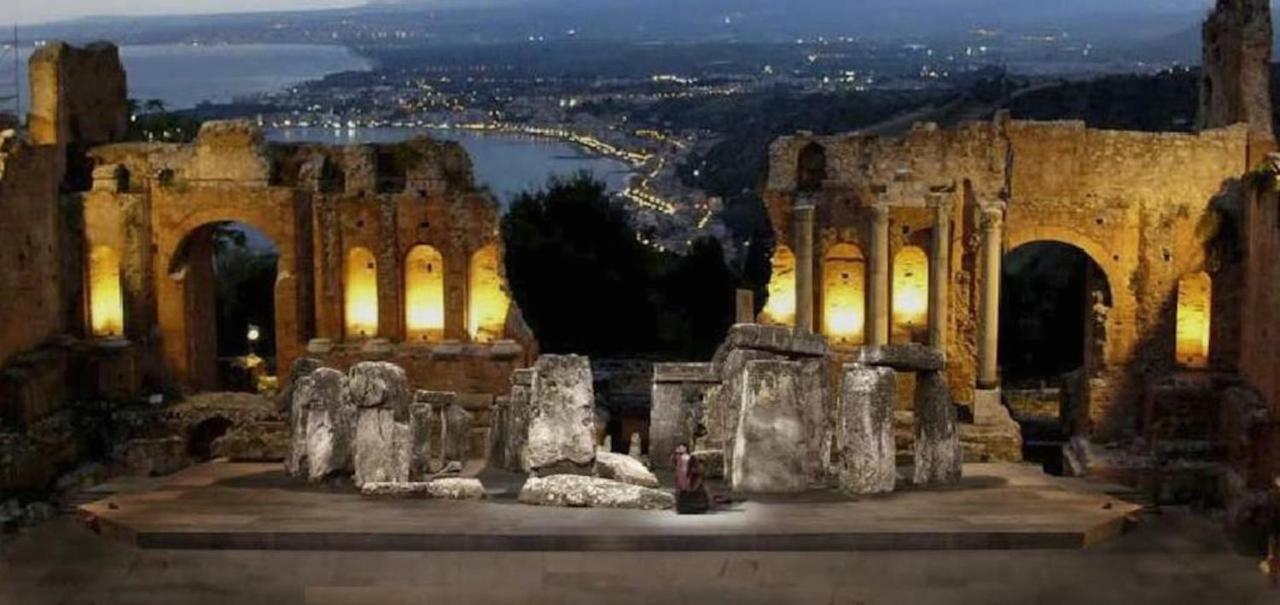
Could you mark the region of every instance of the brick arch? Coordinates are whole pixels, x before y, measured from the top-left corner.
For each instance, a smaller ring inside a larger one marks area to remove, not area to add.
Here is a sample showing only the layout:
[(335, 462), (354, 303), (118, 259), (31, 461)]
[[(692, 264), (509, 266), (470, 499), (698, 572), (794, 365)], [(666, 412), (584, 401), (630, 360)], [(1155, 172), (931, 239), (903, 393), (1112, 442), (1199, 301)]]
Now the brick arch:
[(1114, 255), (1108, 252), (1107, 248), (1091, 238), (1071, 229), (1051, 226), (1035, 226), (1027, 228), (1009, 230), (1004, 253), (1007, 254), (1022, 246), (1038, 242), (1053, 242), (1071, 246), (1083, 252), (1103, 271), (1105, 279), (1113, 297), (1115, 296), (1116, 277), (1122, 274)]
[(233, 197), (230, 203), (214, 203), (193, 211), (187, 206), (196, 201), (182, 197), (160, 200), (153, 209), (156, 248), (153, 259), (158, 324), (165, 364), (173, 378), (183, 390), (195, 392), (217, 388), (216, 353), (216, 324), (207, 318), (215, 307), (211, 268), (189, 266), (181, 273), (183, 254), (208, 254), (201, 250), (191, 250), (191, 245), (202, 245), (194, 236), (217, 224), (231, 222), (244, 224), (258, 231), (272, 241), (279, 255), (274, 296), (276, 357), (277, 371), (290, 366), (301, 350), (307, 311), (303, 308), (309, 301), (303, 290), (307, 275), (299, 262), (298, 221), (291, 197), (275, 199), (250, 199), (245, 193), (228, 190), (212, 193), (216, 197)]

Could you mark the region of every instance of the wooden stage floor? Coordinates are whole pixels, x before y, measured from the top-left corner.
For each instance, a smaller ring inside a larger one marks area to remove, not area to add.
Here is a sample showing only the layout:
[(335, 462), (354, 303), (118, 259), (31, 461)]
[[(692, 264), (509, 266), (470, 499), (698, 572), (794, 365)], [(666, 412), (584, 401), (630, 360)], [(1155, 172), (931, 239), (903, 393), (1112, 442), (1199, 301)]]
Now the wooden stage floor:
[(477, 502), (369, 499), (349, 489), (309, 486), (286, 476), (279, 465), (211, 462), (159, 479), (102, 485), (103, 498), (80, 508), (81, 519), (96, 532), (146, 548), (167, 549), (353, 551), (825, 551), (1074, 549), (1091, 547), (1120, 534), (1139, 507), (1121, 499), (1126, 489), (1087, 481), (1046, 476), (1035, 466), (1010, 464), (966, 464), (960, 486), (930, 490), (906, 490), (882, 497), (851, 500), (832, 492), (816, 492), (794, 497), (752, 497), (707, 516), (680, 516), (670, 512), (534, 507), (515, 503), (518, 476), (488, 472), (481, 474), (491, 498)]

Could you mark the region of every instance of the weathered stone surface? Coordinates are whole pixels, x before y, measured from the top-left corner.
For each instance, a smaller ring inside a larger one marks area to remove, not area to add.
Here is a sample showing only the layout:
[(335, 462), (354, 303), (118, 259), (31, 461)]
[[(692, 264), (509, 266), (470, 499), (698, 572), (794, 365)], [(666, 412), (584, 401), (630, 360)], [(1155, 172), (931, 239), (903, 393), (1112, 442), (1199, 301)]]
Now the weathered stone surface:
[(411, 444), (409, 423), (396, 422), (392, 409), (379, 407), (367, 407), (359, 410), (354, 442), (354, 482), (358, 487), (371, 482), (410, 482), (410, 456)]
[(896, 373), (890, 368), (849, 364), (844, 366), (839, 433), (841, 468), (839, 483), (841, 491), (855, 495), (887, 493), (894, 491), (896, 475), (896, 456), (894, 434), (894, 405), (897, 395)]
[(543, 356), (536, 362), (536, 374), (533, 381), (527, 438), (524, 448), (523, 460), (528, 466), (528, 470), (540, 475), (571, 473), (592, 473), (595, 451), (593, 436), (594, 414), (594, 398), (589, 360), (585, 357), (572, 356)]
[[(296, 382), (303, 377), (309, 375), (324, 366), (322, 362), (314, 358), (308, 357), (298, 357), (291, 366), (287, 382), (281, 388), (277, 397), (277, 412), (291, 414), (295, 411), (293, 405), (293, 396)], [(303, 419), (303, 426), (305, 426), (305, 419)]]
[(124, 443), (122, 455), (126, 473), (136, 476), (157, 476), (170, 474), (188, 466), (191, 462), (187, 455), (185, 443), (181, 437), (173, 436), (164, 438), (146, 439), (132, 439)]
[(960, 480), (963, 457), (956, 424), (956, 414), (944, 376), (939, 372), (923, 372), (918, 377), (915, 399), (914, 485), (954, 484)]
[(671, 509), (675, 503), (675, 497), (669, 492), (627, 484), (606, 479), (576, 475), (554, 475), (546, 477), (530, 477), (525, 483), (519, 495), (519, 502), (526, 504), (548, 506), (609, 508), (654, 510)]
[(751, 324), (739, 324), (731, 327), (724, 341), (714, 357), (712, 362), (717, 368), (730, 351), (738, 349), (749, 349), (776, 353), (791, 357), (821, 357), (826, 355), (829, 349), (826, 339), (818, 334), (798, 333), (788, 327)]
[(631, 456), (601, 451), (596, 454), (595, 469), (598, 477), (644, 487), (657, 488), (660, 484), (656, 476), (640, 462)]
[(231, 428), (228, 432), (214, 440), (212, 444), (212, 455), (216, 458), (226, 458), (232, 461), (283, 461), (291, 455), (291, 438), (284, 422), (255, 422)]
[(421, 481), (430, 476), (434, 469), (432, 453), (432, 420), (434, 409), (430, 403), (419, 400), (414, 402), (410, 408), (410, 479), (414, 481)]
[(342, 373), (329, 368), (322, 368), (299, 380), (295, 393), (295, 405), (305, 406), (307, 419), (305, 460), (308, 480), (317, 481), (332, 475), (350, 471), (352, 467), (352, 444), (356, 410), (348, 401), (343, 392), (346, 379)]
[(889, 367), (899, 371), (908, 372), (926, 372), (941, 371), (945, 366), (945, 357), (940, 350), (917, 343), (911, 343), (862, 348), (859, 358), (859, 363), (870, 366), (883, 367)]
[(707, 479), (724, 479), (723, 471), (725, 466), (724, 459), (726, 453), (722, 450), (697, 450), (692, 453), (692, 458), (699, 461), (702, 465), (703, 470)]
[(834, 429), (835, 403), (832, 399), (828, 385), (828, 365), (825, 358), (802, 358), (798, 361), (799, 367), (798, 397), (804, 433), (803, 442), (806, 446), (806, 452), (802, 459), (806, 470), (806, 475), (811, 483), (824, 483), (829, 475), (834, 476), (836, 469), (831, 468)]
[(385, 498), (425, 498), (428, 494), (429, 482), (369, 482), (360, 486), (360, 491), (363, 496)]
[(426, 492), (429, 497), (438, 499), (459, 500), (475, 500), (487, 498), (486, 491), (480, 480), (473, 478), (440, 478), (427, 483)]
[(348, 373), (345, 395), (356, 408), (388, 408), (393, 412), (397, 421), (408, 422), (408, 408), (411, 398), (406, 375), (403, 369), (395, 364), (384, 362), (362, 362), (353, 366)]
[(800, 395), (800, 365), (793, 362), (770, 360), (756, 360), (748, 363), (745, 371), (739, 424), (734, 444), (731, 480), (734, 491), (765, 493), (793, 493), (806, 490), (810, 484), (804, 459), (808, 452)]
[(443, 440), (443, 454), (445, 462), (465, 462), (469, 457), (471, 432), (473, 419), (472, 414), (456, 404), (452, 404), (443, 410), (444, 421)]
[[(745, 373), (748, 363), (759, 360), (785, 360), (780, 355), (756, 350), (743, 349), (731, 351), (726, 357), (721, 367), (722, 384), (713, 390), (715, 397), (708, 400), (709, 405), (704, 414), (704, 423), (707, 430), (707, 434), (701, 446), (707, 449), (721, 449), (729, 453), (733, 452), (745, 388)], [(728, 454), (725, 458), (724, 476), (731, 476), (732, 472), (733, 456)]]
[(369, 482), (360, 487), (361, 494), (370, 497), (393, 498), (427, 498), (457, 500), (476, 500), (486, 498), (486, 493), (482, 484), (478, 479), (468, 478), (443, 478), (425, 482)]

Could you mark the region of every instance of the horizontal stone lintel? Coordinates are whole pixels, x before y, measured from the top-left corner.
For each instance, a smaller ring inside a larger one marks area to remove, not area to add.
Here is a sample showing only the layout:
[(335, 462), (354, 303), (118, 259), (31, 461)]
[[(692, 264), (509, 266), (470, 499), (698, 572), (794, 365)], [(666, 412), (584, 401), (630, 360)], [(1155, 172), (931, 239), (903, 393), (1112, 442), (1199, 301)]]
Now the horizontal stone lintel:
[(700, 383), (714, 384), (719, 382), (710, 363), (659, 363), (654, 365), (653, 383), (661, 384)]

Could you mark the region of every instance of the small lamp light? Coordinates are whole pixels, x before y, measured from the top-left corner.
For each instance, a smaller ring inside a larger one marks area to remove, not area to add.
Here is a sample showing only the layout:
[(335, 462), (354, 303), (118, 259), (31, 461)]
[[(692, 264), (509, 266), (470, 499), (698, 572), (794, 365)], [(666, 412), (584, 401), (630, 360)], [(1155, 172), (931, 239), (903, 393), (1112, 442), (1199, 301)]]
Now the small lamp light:
[(261, 337), (260, 327), (254, 324), (249, 324), (247, 330), (247, 336), (249, 352), (250, 356), (255, 355), (255, 346)]

